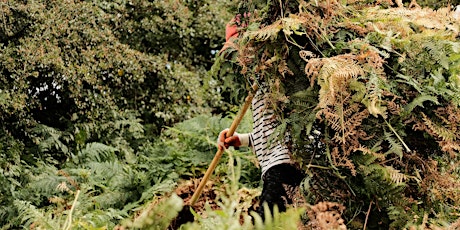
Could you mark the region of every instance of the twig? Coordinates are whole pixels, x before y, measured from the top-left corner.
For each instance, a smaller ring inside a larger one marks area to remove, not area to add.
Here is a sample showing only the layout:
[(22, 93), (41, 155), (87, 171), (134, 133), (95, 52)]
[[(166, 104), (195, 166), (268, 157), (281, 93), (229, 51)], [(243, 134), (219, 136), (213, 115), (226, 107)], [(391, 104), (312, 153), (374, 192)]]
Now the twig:
[(370, 202), (368, 210), (366, 216), (364, 225), (363, 230), (365, 230), (367, 225), (368, 218), (370, 214), (372, 203), (373, 205), (373, 201), (371, 199), (371, 202)]
[(309, 169), (310, 168), (315, 168), (328, 170), (332, 169), (329, 167), (317, 165), (309, 164), (305, 166)]
[(407, 152), (411, 152), (410, 148), (406, 145), (406, 144), (398, 134), (394, 128), (393, 128), (389, 122), (385, 120), (386, 123), (390, 129), (396, 136), (398, 138), (405, 148)]
[(279, 1), (280, 5), (280, 9), (281, 17), (284, 18), (284, 15), (282, 1), (281, 0)]
[(64, 229), (67, 230), (69, 230), (71, 227), (72, 218), (72, 214), (75, 208), (80, 192), (80, 190), (77, 190), (77, 192), (75, 196), (75, 198), (73, 202), (72, 206), (70, 210), (70, 212), (68, 216), (64, 225)]

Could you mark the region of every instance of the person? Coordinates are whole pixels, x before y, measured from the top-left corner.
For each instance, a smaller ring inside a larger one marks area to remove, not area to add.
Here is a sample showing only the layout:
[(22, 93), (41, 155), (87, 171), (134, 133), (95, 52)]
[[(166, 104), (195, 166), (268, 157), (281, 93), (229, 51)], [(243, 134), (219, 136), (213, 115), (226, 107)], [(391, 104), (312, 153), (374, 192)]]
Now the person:
[[(264, 202), (268, 205), (270, 211), (272, 214), (275, 204), (280, 212), (286, 211), (286, 205), (292, 203), (292, 195), (294, 190), (298, 188), (304, 176), (303, 172), (299, 168), (294, 162), (287, 144), (287, 138), (278, 139), (280, 133), (274, 133), (279, 124), (276, 120), (274, 110), (269, 107), (269, 90), (266, 83), (261, 79), (257, 79), (258, 84), (258, 88), (253, 98), (252, 103), (253, 129), (251, 133), (235, 133), (230, 137), (226, 137), (228, 129), (222, 130), (218, 136), (218, 144), (219, 148), (240, 147), (250, 147), (256, 155), (258, 161), (261, 168), (261, 177), (263, 184), (262, 192), (260, 198), (259, 207), (255, 210), (264, 220), (265, 216)], [(226, 43), (222, 49), (227, 49), (234, 41), (238, 36), (238, 29), (248, 25), (241, 20), (241, 15), (237, 15), (226, 27)], [(247, 18), (251, 14), (244, 14), (243, 17)]]

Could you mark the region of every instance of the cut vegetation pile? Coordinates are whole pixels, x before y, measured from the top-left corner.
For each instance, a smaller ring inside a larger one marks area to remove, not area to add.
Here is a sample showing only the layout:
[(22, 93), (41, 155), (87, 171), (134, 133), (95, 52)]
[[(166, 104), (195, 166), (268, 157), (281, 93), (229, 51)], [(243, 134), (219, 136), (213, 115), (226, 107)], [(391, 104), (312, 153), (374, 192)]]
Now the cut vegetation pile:
[(419, 7), (415, 4), (410, 8), (396, 6), (389, 0), (371, 5), (366, 1), (350, 1), (346, 4), (331, 0), (327, 1), (273, 1), (272, 5), (258, 4), (251, 1), (242, 4), (241, 10), (253, 12), (248, 27), (241, 31), (240, 39), (225, 53), (230, 60), (218, 60), (215, 65), (219, 75), (228, 75), (228, 66), (238, 66), (240, 74), (250, 82), (257, 78), (269, 83), (271, 106), (278, 112), (281, 132), (289, 132), (292, 138), (292, 148), (298, 161), (309, 175), (304, 179), (303, 190), (309, 204), (314, 205), (320, 202), (333, 202), (338, 205), (347, 226), (352, 229), (374, 228), (395, 229), (418, 227), (434, 229), (442, 227), (459, 225), (460, 203), (459, 153), (460, 149), (460, 22), (453, 17), (453, 8), (441, 8), (437, 10)]

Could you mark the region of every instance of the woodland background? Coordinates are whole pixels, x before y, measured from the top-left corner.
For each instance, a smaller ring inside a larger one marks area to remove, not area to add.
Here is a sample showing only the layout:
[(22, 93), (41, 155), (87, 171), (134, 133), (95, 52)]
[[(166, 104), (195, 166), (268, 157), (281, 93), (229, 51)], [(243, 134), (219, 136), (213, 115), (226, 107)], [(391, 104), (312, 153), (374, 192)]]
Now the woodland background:
[[(0, 221), (1, 229), (165, 229), (181, 208), (196, 182), (204, 173), (216, 150), (215, 140), (219, 132), (230, 125), (246, 94), (245, 80), (231, 66), (216, 66), (216, 55), (224, 43), (225, 25), (241, 8), (241, 3), (227, 0), (168, 0), (158, 1), (136, 0), (93, 1), (53, 0), (8, 0), (0, 2)], [(197, 221), (183, 227), (187, 229), (271, 229), (281, 225), (287, 229), (296, 229), (305, 209), (291, 209), (264, 224), (257, 222), (254, 227), (247, 220), (249, 207), (255, 202), (260, 191), (260, 175), (251, 151), (244, 149), (229, 151), (221, 161), (203, 195)], [(411, 214), (395, 209), (382, 212), (370, 194), (365, 203), (344, 214), (345, 223), (349, 229), (368, 229), (448, 227), (457, 220), (453, 217), (439, 219), (429, 210), (418, 210), (415, 203)], [(421, 6), (436, 9), (460, 3), (451, 1), (424, 0), (416, 2)], [(239, 127), (238, 132), (250, 132), (250, 113)], [(253, 1), (257, 4), (270, 7), (277, 4), (263, 1)], [(341, 204), (335, 207), (342, 212), (352, 204)], [(454, 205), (449, 212), (460, 213), (459, 207)], [(455, 190), (449, 199), (460, 199)], [(392, 192), (401, 192), (401, 187), (395, 188)], [(361, 1), (365, 5), (375, 1)], [(454, 171), (458, 177), (458, 165)]]

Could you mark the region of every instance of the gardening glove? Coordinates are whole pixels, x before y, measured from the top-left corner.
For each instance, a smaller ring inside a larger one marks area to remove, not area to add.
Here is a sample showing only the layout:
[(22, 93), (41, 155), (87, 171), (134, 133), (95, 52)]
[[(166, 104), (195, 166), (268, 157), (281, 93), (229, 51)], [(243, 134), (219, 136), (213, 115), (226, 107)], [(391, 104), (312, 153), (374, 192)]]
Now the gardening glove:
[(248, 25), (249, 19), (251, 15), (250, 13), (245, 13), (243, 14), (239, 14), (234, 17), (226, 26), (226, 39), (227, 43), (230, 39), (230, 38), (234, 38), (238, 36), (238, 29), (241, 28), (246, 28)]
[(236, 132), (230, 137), (226, 137), (227, 133), (228, 133), (229, 129), (225, 129), (220, 132), (220, 133), (218, 137), (218, 145), (219, 149), (225, 149), (229, 147), (229, 146), (233, 146), (237, 148), (243, 146), (249, 146), (249, 134), (240, 134)]
[(234, 18), (231, 22), (226, 25), (226, 29), (225, 34), (226, 42), (227, 42), (232, 38), (236, 38), (238, 35), (238, 28), (236, 24), (234, 22)]
[(229, 47), (233, 42), (230, 40), (238, 37), (238, 31), (240, 28), (244, 28), (248, 26), (248, 22), (251, 15), (250, 13), (244, 13), (243, 15), (239, 14), (234, 17), (226, 26), (225, 37), (226, 41), (223, 47), (219, 53), (220, 54), (221, 53)]

